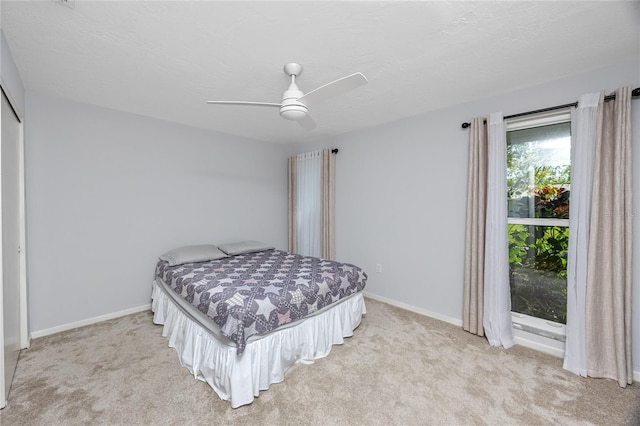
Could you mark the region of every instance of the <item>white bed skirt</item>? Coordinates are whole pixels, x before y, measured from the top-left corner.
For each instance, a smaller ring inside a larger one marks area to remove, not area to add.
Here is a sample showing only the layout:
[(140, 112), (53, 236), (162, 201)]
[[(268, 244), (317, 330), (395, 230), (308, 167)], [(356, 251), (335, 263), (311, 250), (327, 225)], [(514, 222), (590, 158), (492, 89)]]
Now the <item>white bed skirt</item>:
[(231, 346), (220, 341), (182, 312), (154, 281), (152, 295), (153, 323), (164, 325), (162, 335), (169, 338), (169, 347), (175, 348), (179, 356), (181, 364), (189, 369), (195, 378), (207, 382), (223, 400), (228, 400), (233, 408), (251, 403), (261, 390), (266, 390), (271, 384), (283, 381), (286, 370), (296, 362), (311, 363), (315, 360), (327, 356), (334, 344), (342, 344), (345, 338), (353, 335), (353, 331), (360, 323), (362, 316), (366, 311), (363, 295), (359, 293), (339, 303), (334, 307), (309, 318), (294, 326), (273, 332), (260, 339), (248, 343), (242, 355), (237, 357), (235, 346)]

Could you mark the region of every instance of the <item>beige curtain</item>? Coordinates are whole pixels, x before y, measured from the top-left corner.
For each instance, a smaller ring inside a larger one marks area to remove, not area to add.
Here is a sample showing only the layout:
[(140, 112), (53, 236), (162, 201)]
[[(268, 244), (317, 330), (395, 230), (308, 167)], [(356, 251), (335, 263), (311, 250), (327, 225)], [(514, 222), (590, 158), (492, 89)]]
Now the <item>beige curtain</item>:
[(467, 209), (464, 284), (463, 329), (473, 334), (484, 336), (483, 322), (484, 290), (484, 267), (485, 227), (487, 196), (487, 165), (488, 161), (487, 144), (487, 129), (484, 123), (485, 119), (481, 117), (472, 119), (471, 123), (469, 147)]
[(335, 259), (335, 156), (329, 148), (322, 151), (322, 206), (321, 231), (322, 257), (326, 259)]
[(617, 91), (615, 100), (603, 103), (597, 125), (598, 133), (594, 172), (586, 296), (586, 335), (587, 375), (617, 380), (621, 387), (631, 384), (633, 379), (631, 345), (632, 202), (631, 179), (631, 87), (623, 87)]
[(288, 251), (292, 253), (297, 253), (297, 226), (296, 221), (297, 211), (296, 207), (297, 203), (296, 197), (297, 189), (297, 156), (291, 156), (288, 161), (288, 238)]
[[(320, 231), (321, 257), (328, 259), (335, 259), (335, 156), (330, 149), (324, 149), (322, 153), (321, 184), (321, 225)], [(297, 156), (291, 156), (288, 162), (288, 222), (289, 230), (288, 251), (294, 253), (298, 253), (298, 218), (298, 206), (297, 193), (298, 189)]]

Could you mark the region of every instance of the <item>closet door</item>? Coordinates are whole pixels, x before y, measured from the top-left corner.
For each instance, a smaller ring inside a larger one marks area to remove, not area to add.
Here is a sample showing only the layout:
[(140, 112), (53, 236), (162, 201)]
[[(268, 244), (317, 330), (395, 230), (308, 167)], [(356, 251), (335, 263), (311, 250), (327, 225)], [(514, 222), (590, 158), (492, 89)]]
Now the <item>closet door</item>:
[(2, 274), (2, 323), (3, 327), (2, 346), (0, 353), (4, 352), (3, 373), (0, 398), (0, 408), (5, 406), (20, 351), (20, 256), (19, 252), (21, 223), (19, 218), (20, 210), (19, 190), (20, 186), (20, 123), (4, 94), (2, 92), (0, 169), (1, 176), (2, 258), (1, 268)]

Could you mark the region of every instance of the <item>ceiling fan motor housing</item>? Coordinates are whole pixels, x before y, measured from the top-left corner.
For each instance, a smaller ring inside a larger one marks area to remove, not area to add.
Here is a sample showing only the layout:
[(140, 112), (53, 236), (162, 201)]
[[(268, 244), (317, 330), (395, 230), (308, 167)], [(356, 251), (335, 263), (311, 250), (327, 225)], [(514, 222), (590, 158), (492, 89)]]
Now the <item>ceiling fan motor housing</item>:
[(284, 92), (280, 109), (280, 116), (288, 120), (297, 121), (304, 119), (308, 114), (307, 106), (298, 100), (303, 94), (293, 82), (285, 92)]

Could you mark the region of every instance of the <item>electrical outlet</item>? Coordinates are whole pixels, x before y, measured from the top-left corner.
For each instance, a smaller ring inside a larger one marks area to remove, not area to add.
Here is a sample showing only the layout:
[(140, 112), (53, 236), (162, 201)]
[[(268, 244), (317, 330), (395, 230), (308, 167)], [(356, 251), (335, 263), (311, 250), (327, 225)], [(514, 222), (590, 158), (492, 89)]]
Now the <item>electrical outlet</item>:
[(376, 271), (377, 273), (381, 273), (383, 269), (382, 266), (383, 265), (379, 263), (377, 264), (376, 265)]

